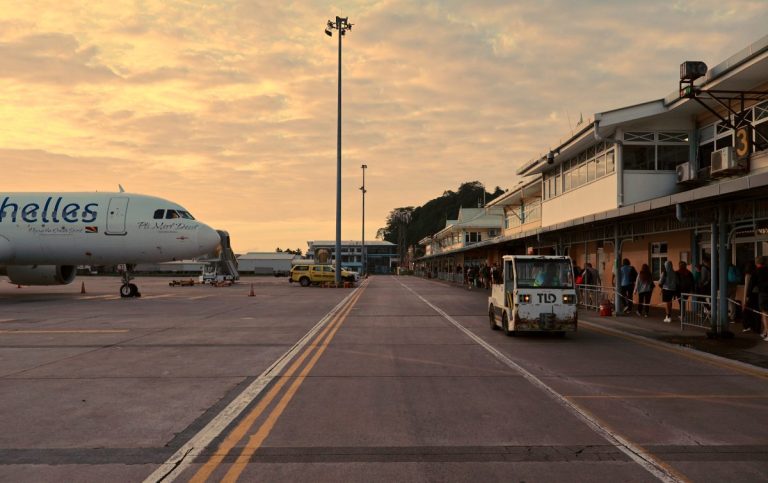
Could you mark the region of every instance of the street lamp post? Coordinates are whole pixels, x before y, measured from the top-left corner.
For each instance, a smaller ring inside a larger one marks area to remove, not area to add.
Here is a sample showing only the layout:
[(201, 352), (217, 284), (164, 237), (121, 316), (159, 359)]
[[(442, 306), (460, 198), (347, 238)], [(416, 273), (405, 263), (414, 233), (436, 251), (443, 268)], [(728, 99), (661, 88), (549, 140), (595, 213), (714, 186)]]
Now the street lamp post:
[(362, 193), (362, 246), (361, 250), (362, 254), (362, 271), (361, 276), (365, 277), (367, 274), (367, 263), (365, 241), (365, 195), (367, 191), (365, 188), (365, 171), (367, 168), (367, 164), (361, 165), (362, 171), (362, 179), (363, 181), (362, 186), (360, 189)]
[(341, 128), (342, 116), (342, 37), (345, 36), (347, 30), (351, 30), (353, 24), (348, 22), (348, 17), (343, 18), (336, 15), (336, 22), (328, 20), (325, 32), (327, 36), (332, 36), (332, 30), (335, 29), (339, 30), (338, 57), (338, 95), (337, 136), (337, 178), (336, 223), (335, 258), (335, 283), (337, 287), (341, 285), (341, 149), (342, 133)]

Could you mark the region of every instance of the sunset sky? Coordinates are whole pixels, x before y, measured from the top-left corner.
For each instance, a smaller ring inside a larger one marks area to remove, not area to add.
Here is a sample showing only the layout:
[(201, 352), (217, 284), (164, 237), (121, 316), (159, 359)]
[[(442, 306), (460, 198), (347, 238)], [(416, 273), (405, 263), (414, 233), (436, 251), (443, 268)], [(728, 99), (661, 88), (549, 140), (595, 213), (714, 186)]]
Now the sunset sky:
[(680, 62), (700, 59), (712, 66), (768, 33), (767, 1), (432, 1), (263, 2), (250, 0), (196, 1), (4, 1), (0, 10), (0, 186), (3, 191), (115, 191), (121, 183), (127, 191), (160, 196), (180, 203), (205, 223), (230, 232), (235, 251), (272, 251), (277, 247), (306, 249), (306, 240), (335, 238), (337, 40), (322, 33), (327, 19), (347, 15), (354, 28), (343, 40), (343, 239), (361, 238), (361, 164), (367, 164), (366, 239), (372, 239), (392, 208), (424, 203), (465, 181), (480, 180), (490, 189), (516, 185), (515, 168), (566, 138), (576, 121), (598, 112), (663, 97), (677, 88)]

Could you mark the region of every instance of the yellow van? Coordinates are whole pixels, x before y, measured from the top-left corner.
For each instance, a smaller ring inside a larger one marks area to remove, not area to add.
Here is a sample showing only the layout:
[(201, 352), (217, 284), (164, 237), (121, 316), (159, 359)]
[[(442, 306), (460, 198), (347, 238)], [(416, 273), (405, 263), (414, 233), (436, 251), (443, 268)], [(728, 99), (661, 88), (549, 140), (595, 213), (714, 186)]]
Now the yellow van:
[[(332, 265), (324, 264), (299, 264), (292, 267), (290, 274), (289, 283), (297, 282), (302, 286), (306, 287), (312, 284), (333, 283), (335, 280), (335, 269)], [(355, 273), (342, 269), (341, 276), (342, 280), (346, 282), (355, 282), (357, 277)]]

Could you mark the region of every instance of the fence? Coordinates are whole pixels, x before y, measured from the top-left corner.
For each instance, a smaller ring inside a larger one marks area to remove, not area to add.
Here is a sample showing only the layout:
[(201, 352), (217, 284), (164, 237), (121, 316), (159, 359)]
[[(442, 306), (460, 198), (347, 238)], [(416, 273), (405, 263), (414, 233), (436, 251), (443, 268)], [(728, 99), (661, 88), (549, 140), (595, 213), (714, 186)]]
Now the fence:
[(577, 285), (578, 303), (582, 308), (598, 311), (601, 303), (605, 300), (609, 300), (613, 305), (615, 290), (613, 287), (605, 287), (597, 285)]
[(711, 310), (711, 297), (708, 295), (682, 293), (679, 301), (680, 309), (680, 322), (682, 331), (686, 325), (705, 329), (709, 329), (712, 325)]

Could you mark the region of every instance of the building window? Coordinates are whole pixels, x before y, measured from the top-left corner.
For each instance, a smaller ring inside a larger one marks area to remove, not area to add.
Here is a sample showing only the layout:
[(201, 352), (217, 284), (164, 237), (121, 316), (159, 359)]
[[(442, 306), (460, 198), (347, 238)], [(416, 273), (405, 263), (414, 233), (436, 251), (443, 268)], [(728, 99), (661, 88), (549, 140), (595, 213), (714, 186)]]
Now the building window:
[(548, 173), (543, 173), (543, 196), (545, 200), (567, 192), (601, 178), (614, 172), (614, 149), (611, 145), (601, 141), (579, 153), (571, 159), (565, 161), (559, 166)]
[(466, 232), (465, 235), (465, 244), (469, 244), (476, 243), (481, 241), (480, 233), (478, 232)]
[(657, 155), (657, 170), (675, 170), (678, 165), (689, 161), (689, 148), (687, 145), (683, 146), (673, 145), (659, 145)]
[(650, 252), (651, 269), (653, 278), (653, 280), (659, 280), (660, 278), (661, 270), (667, 260), (667, 254), (668, 246), (667, 242), (658, 242), (656, 243), (651, 243)]
[(675, 170), (677, 165), (688, 161), (689, 137), (688, 133), (680, 131), (665, 131), (661, 132), (628, 132), (624, 134), (623, 161), (623, 167), (627, 170), (660, 170), (671, 171)]

